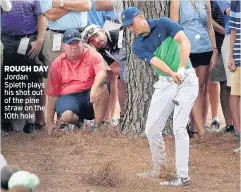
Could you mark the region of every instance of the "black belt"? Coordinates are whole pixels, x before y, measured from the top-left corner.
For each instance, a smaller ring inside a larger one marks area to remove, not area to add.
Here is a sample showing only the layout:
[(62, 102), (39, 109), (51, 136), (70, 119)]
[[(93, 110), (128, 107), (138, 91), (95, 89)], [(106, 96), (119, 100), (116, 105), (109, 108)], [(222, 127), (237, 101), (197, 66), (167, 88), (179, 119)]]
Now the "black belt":
[(107, 16), (105, 16), (104, 19), (110, 21), (114, 23), (120, 24), (119, 20), (112, 19), (111, 17)]
[[(48, 29), (51, 31), (58, 33), (63, 33), (67, 30), (56, 30)], [(81, 33), (82, 33), (84, 29), (82, 27), (81, 29), (76, 29)]]
[(13, 35), (5, 33), (2, 32), (1, 35), (4, 36), (9, 37), (15, 39), (20, 39), (25, 37), (29, 37), (37, 34), (37, 32), (31, 34), (19, 35)]

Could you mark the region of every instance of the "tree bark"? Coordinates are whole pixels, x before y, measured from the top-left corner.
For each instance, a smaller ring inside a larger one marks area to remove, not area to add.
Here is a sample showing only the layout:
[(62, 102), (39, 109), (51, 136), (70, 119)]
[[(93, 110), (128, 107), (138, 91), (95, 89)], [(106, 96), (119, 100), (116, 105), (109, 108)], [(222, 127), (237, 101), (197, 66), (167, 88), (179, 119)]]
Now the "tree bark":
[[(127, 65), (128, 69), (127, 74), (127, 97), (125, 105), (126, 109), (126, 113), (121, 126), (122, 133), (125, 134), (144, 136), (145, 125), (152, 94), (154, 90), (152, 85), (159, 79), (154, 74), (152, 67), (139, 60), (132, 52), (131, 49), (133, 43), (135, 39), (135, 35), (128, 30), (127, 29), (125, 35), (126, 40), (127, 52)], [(159, 18), (164, 16), (168, 17), (169, 7), (169, 0), (155, 1), (136, 1), (130, 0), (128, 1), (123, 1), (125, 8), (132, 6), (139, 8), (142, 12), (146, 18)], [(172, 133), (172, 114), (166, 124), (165, 130), (168, 134)]]

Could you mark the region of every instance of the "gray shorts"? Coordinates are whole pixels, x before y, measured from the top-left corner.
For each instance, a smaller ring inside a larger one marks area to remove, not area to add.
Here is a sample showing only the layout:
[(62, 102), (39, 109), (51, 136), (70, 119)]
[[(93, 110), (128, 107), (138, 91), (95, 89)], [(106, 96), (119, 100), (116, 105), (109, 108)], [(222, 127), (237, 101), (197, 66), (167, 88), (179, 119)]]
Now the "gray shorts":
[(210, 74), (210, 81), (213, 82), (222, 82), (227, 80), (225, 72), (224, 65), (222, 57), (221, 53), (220, 55), (219, 53), (217, 58), (217, 62), (216, 66), (213, 69)]

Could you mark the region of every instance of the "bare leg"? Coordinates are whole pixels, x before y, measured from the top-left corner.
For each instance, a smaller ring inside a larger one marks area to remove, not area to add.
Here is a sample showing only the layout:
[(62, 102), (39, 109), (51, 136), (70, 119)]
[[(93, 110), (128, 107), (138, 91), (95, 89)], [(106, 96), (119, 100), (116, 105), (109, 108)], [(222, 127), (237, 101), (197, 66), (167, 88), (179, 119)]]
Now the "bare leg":
[(196, 73), (199, 79), (199, 94), (194, 104), (192, 111), (192, 113), (194, 121), (194, 125), (196, 125), (194, 128), (195, 131), (198, 130), (199, 134), (202, 135), (205, 133), (204, 126), (203, 110), (201, 110), (205, 107), (203, 106), (204, 100), (205, 91), (207, 94), (206, 87), (206, 86), (208, 78), (208, 66), (199, 66), (195, 68)]
[(209, 82), (208, 87), (208, 92), (210, 104), (211, 109), (212, 117), (218, 117), (218, 109), (220, 101), (220, 87), (218, 82)]
[(118, 98), (117, 81), (117, 77), (113, 72), (109, 71), (108, 72), (108, 76), (107, 78), (110, 83), (110, 96), (108, 105), (105, 115), (105, 121), (107, 121), (111, 120), (116, 109), (118, 103), (117, 102)]
[(107, 85), (103, 85), (100, 89), (101, 89), (102, 96), (101, 96), (99, 101), (97, 103), (93, 103), (94, 112), (95, 116), (95, 124), (97, 124), (98, 125), (102, 123), (105, 113), (106, 112), (109, 100), (109, 95), (108, 90), (106, 86)]
[(227, 87), (227, 82), (225, 81), (226, 82), (221, 82), (220, 84), (221, 90), (220, 95), (221, 105), (225, 120), (227, 126), (228, 125), (233, 125), (233, 123), (231, 111), (229, 102), (226, 101), (230, 101), (230, 89), (231, 88)]
[(121, 111), (121, 115), (124, 115), (125, 113), (125, 108), (126, 92), (126, 86), (125, 82), (118, 80), (118, 97)]
[(240, 132), (240, 96), (236, 96), (232, 95), (230, 97), (230, 106), (232, 114), (234, 125), (236, 129), (236, 132)]
[(70, 124), (74, 124), (76, 125), (80, 123), (79, 118), (79, 116), (72, 112), (73, 111), (68, 110), (66, 111), (61, 115), (60, 120), (66, 123)]

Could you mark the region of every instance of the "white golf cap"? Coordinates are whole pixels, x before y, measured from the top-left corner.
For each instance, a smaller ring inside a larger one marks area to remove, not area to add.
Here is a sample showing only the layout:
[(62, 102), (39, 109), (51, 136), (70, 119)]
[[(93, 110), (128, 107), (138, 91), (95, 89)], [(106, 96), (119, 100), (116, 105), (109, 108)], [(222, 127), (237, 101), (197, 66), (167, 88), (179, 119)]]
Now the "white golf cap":
[(88, 41), (90, 37), (100, 31), (101, 31), (101, 28), (97, 25), (92, 24), (94, 25), (90, 25), (85, 28), (82, 34), (82, 38), (86, 41)]

